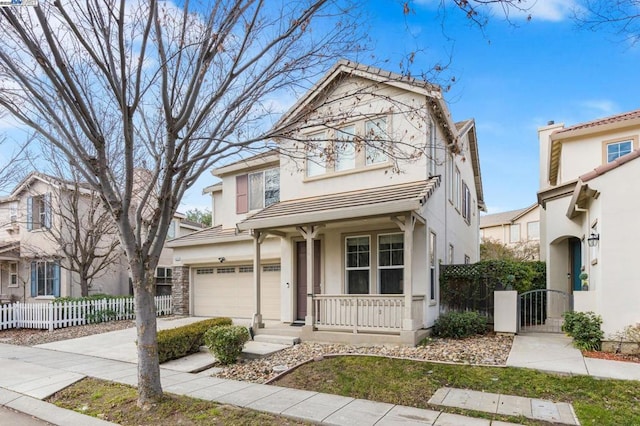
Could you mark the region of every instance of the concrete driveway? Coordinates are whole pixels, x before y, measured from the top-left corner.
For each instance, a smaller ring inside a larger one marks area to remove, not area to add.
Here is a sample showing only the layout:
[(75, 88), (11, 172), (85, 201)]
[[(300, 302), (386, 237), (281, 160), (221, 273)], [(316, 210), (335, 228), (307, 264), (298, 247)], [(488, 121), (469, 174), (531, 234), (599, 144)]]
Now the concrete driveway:
[[(87, 355), (97, 357), (133, 363), (137, 363), (136, 332), (135, 326), (128, 329), (115, 331), (39, 345), (35, 347), (65, 352)], [(175, 318), (157, 318), (157, 324), (158, 330), (174, 328), (207, 319), (203, 317), (187, 317)]]

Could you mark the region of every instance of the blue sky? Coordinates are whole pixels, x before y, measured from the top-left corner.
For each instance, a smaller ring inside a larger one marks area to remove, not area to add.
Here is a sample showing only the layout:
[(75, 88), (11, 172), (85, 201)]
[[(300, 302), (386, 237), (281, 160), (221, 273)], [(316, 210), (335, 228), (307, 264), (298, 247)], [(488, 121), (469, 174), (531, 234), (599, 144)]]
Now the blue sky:
[[(537, 128), (552, 120), (569, 125), (640, 108), (640, 86), (636, 78), (640, 64), (640, 46), (634, 47), (619, 41), (614, 35), (577, 28), (570, 12), (571, 0), (538, 0), (530, 11), (533, 20), (527, 22), (525, 15), (511, 14), (510, 23), (505, 21), (501, 12), (496, 10), (484, 32), (472, 26), (462, 14), (449, 9), (443, 22), (438, 0), (421, 0), (414, 3), (415, 14), (403, 16), (400, 2), (395, 0), (374, 0), (364, 2), (369, 17), (370, 35), (375, 44), (376, 66), (398, 72), (400, 60), (410, 51), (420, 50), (411, 70), (415, 75), (437, 63), (446, 63), (451, 53), (451, 63), (445, 74), (457, 79), (446, 96), (454, 121), (476, 118), (485, 200), (490, 213), (525, 207), (535, 202), (538, 188), (538, 151)], [(180, 210), (208, 206), (208, 198), (201, 195), (202, 188), (214, 182), (214, 178), (207, 172), (186, 195)]]

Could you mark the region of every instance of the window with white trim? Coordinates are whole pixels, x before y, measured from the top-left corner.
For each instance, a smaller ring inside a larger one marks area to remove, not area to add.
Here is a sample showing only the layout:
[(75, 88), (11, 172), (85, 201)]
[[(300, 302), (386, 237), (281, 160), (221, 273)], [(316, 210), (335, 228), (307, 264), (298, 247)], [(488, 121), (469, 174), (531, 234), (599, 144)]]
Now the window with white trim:
[(217, 267), (216, 270), (217, 274), (231, 274), (235, 273), (235, 267)]
[(198, 275), (213, 274), (214, 272), (214, 268), (197, 268), (196, 270), (196, 274)]
[(436, 263), (436, 234), (432, 231), (430, 231), (429, 240), (429, 272), (430, 276), (429, 289), (429, 301), (436, 301), (436, 288), (437, 284)]
[(404, 262), (404, 234), (400, 233), (392, 234), (380, 234), (378, 237), (378, 274), (380, 294), (403, 294)]
[(256, 210), (261, 209), (275, 203), (279, 202), (280, 188), (279, 189), (280, 180), (279, 169), (276, 168), (266, 170), (249, 174), (248, 179), (249, 210)]
[(540, 236), (539, 225), (539, 221), (533, 221), (527, 223), (527, 239), (530, 240), (539, 240)]
[(366, 160), (365, 161), (366, 165), (372, 165), (386, 162), (388, 159), (385, 149), (386, 129), (386, 119), (383, 117), (373, 120), (367, 121), (365, 124), (365, 138), (366, 142), (365, 151)]
[(43, 261), (31, 262), (31, 297), (44, 296), (51, 296), (60, 297), (60, 266), (59, 262)]
[(631, 153), (633, 148), (633, 144), (632, 140), (625, 140), (627, 141), (622, 141), (610, 143), (606, 145), (607, 158), (607, 162), (609, 163), (614, 161), (618, 158), (624, 155)]
[(239, 266), (238, 271), (239, 269), (239, 273), (252, 273), (253, 271), (253, 266), (251, 265), (241, 265), (243, 266)]
[(172, 268), (170, 267), (157, 267), (156, 270), (156, 284), (171, 284), (172, 282)]
[(453, 183), (454, 185), (454, 192), (453, 199), (454, 205), (458, 210), (460, 209), (461, 193), (461, 174), (459, 169), (456, 165), (455, 170), (455, 178)]
[(464, 263), (466, 264), (470, 264), (471, 262), (470, 256), (469, 256), (465, 254), (464, 257)]
[(347, 294), (368, 294), (370, 283), (370, 236), (358, 236), (356, 237), (347, 237), (345, 240), (345, 262), (346, 286)]
[(171, 295), (172, 289), (172, 267), (157, 267), (155, 280), (156, 284), (156, 295), (160, 296)]
[(177, 224), (175, 219), (173, 219), (170, 223), (167, 234), (166, 239), (172, 239), (176, 238), (176, 232)]
[(448, 196), (451, 203), (454, 203), (454, 188), (455, 186), (453, 181), (455, 177), (454, 170), (455, 161), (453, 155), (449, 154), (448, 156), (447, 177), (449, 183), (448, 186)]
[(334, 167), (335, 171), (341, 171), (353, 169), (355, 168), (356, 163), (355, 159), (356, 153), (354, 141), (355, 131), (355, 126), (348, 126), (337, 131), (336, 138), (334, 145), (335, 158)]
[(13, 262), (9, 264), (9, 287), (18, 287), (18, 264), (15, 262)]
[(18, 208), (17, 203), (11, 203), (9, 207), (10, 215), (10, 220), (12, 224), (13, 224), (17, 223), (18, 217)]
[(430, 118), (428, 126), (428, 146), (429, 158), (427, 159), (428, 163), (428, 173), (430, 177), (437, 175), (437, 162), (436, 139), (436, 132), (435, 123)]
[(470, 191), (468, 187), (464, 181), (462, 181), (462, 215), (465, 220), (467, 224), (470, 224), (471, 214), (471, 196)]
[(273, 264), (271, 265), (265, 265), (262, 267), (262, 271), (265, 272), (280, 272), (281, 270), (281, 265), (279, 264)]
[(27, 230), (47, 229), (51, 228), (51, 193), (46, 193), (36, 196), (31, 196), (27, 198)]
[(307, 177), (314, 177), (326, 173), (326, 137), (324, 132), (320, 132), (309, 136), (309, 148), (306, 157), (306, 173)]
[(516, 243), (520, 241), (520, 224), (512, 224), (509, 229), (510, 237), (509, 242), (512, 243)]

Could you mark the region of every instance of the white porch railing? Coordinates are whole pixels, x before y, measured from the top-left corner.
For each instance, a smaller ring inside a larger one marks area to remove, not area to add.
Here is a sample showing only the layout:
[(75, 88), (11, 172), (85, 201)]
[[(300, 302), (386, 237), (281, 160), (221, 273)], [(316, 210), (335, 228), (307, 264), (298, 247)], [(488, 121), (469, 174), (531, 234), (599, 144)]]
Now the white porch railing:
[[(402, 329), (404, 310), (404, 295), (314, 295), (315, 327), (319, 330), (335, 330), (350, 331), (354, 333), (363, 332), (379, 332), (399, 334)], [(418, 295), (412, 297), (412, 316), (415, 323), (422, 324), (424, 311), (424, 296)]]
[[(0, 305), (0, 330), (12, 328), (31, 328), (52, 330), (58, 328), (102, 322), (135, 318), (133, 297), (122, 298), (74, 301), (39, 303), (19, 303)], [(157, 316), (171, 315), (172, 311), (172, 300), (171, 295), (155, 297), (156, 312)]]

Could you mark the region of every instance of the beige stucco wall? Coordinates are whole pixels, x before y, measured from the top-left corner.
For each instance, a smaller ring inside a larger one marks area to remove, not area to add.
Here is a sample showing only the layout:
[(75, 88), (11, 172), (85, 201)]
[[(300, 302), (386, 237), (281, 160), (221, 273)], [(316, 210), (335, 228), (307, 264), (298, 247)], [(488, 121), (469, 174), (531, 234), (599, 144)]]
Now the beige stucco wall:
[[(426, 223), (417, 222), (413, 237), (413, 294), (425, 296), (425, 317), (421, 320), (424, 325), (431, 326), (438, 315), (438, 304), (429, 302), (429, 271), (428, 234), (432, 231), (437, 235), (436, 272), (439, 273), (439, 264), (448, 262), (449, 244), (454, 245), (454, 263), (463, 263), (466, 255), (472, 263), (479, 260), (478, 204), (469, 143), (467, 136), (460, 138), (461, 151), (460, 155), (448, 155), (442, 130), (436, 124), (436, 175), (441, 175), (441, 182), (420, 212)], [(392, 163), (378, 164), (341, 172), (331, 172), (307, 179), (304, 161), (302, 154), (296, 159), (280, 156), (280, 201), (288, 200), (424, 180), (429, 177), (428, 162), (424, 155), (412, 160), (399, 160), (400, 172), (394, 172)], [(420, 106), (426, 113), (425, 98), (381, 85), (376, 97), (363, 96), (359, 104), (341, 104), (353, 115), (361, 117), (355, 122), (340, 122), (340, 126), (355, 124), (357, 133), (364, 125), (365, 117), (387, 111), (387, 130), (393, 135), (403, 141), (420, 145), (428, 142), (427, 127), (424, 116), (415, 115), (411, 123), (398, 109), (399, 105)], [(324, 294), (345, 294), (344, 247), (346, 235), (370, 235), (372, 239), (372, 256), (376, 256), (374, 241), (378, 233), (402, 232), (388, 217), (372, 220), (347, 222), (336, 225), (329, 224), (318, 233), (322, 243), (321, 287)], [(298, 232), (290, 232), (282, 238), (268, 237), (262, 248), (262, 258), (279, 258), (281, 263), (281, 320), (287, 322), (295, 319), (295, 242), (303, 239)], [(215, 263), (220, 255), (232, 261), (251, 260), (253, 251), (252, 240), (242, 242), (190, 247), (174, 247), (174, 265), (201, 265)], [(223, 191), (214, 193), (213, 204), (214, 225), (222, 225), (222, 229), (231, 229), (251, 213), (236, 215), (236, 176), (248, 171), (241, 170), (221, 175)], [(461, 177), (471, 192), (471, 212), (468, 224), (462, 217), (461, 208), (450, 196), (454, 167), (450, 167), (451, 161), (459, 168)], [(378, 293), (375, 268), (371, 268), (371, 294)], [(337, 98), (354, 85), (344, 83), (332, 96)], [(263, 167), (252, 167), (251, 172), (275, 167), (270, 164)], [(384, 96), (395, 97), (400, 102), (389, 104)], [(334, 114), (321, 107), (318, 116)], [(279, 141), (286, 148), (294, 148), (290, 142)], [(318, 129), (309, 129), (308, 134), (314, 134)], [(363, 82), (354, 78), (355, 85)]]
[(640, 174), (640, 160), (634, 160), (603, 175), (589, 182), (589, 186), (601, 192), (599, 198), (590, 205), (589, 226), (597, 220), (597, 231), (601, 237), (597, 248), (588, 250), (590, 271), (590, 288), (597, 292), (598, 313), (604, 317), (603, 329), (608, 334), (620, 331), (626, 326), (640, 323), (640, 311), (638, 303), (640, 299), (640, 288), (637, 269), (638, 253), (640, 253), (640, 222), (637, 215), (640, 210), (640, 197), (631, 182), (635, 182)]

